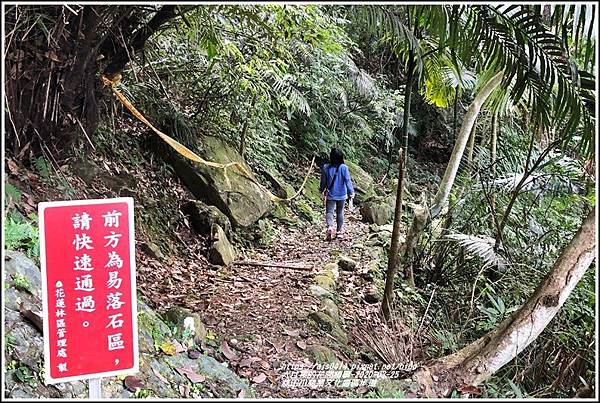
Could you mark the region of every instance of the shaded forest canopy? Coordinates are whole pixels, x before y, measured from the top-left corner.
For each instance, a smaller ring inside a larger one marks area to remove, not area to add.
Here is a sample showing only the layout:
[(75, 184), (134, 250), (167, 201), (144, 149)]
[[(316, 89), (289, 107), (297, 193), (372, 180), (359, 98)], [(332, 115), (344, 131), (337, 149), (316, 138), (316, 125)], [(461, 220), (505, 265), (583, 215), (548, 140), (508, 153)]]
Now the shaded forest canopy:
[[(35, 203), (50, 199), (132, 194), (147, 210), (140, 218), (145, 255), (165, 271), (166, 259), (199, 259), (198, 271), (206, 274), (217, 247), (211, 225), (217, 222), (234, 254), (217, 264), (231, 269), (235, 256), (276, 256), (278, 236), (289, 240), (298, 251), (321, 235), (322, 209), (316, 174), (309, 169), (312, 159), (321, 167), (333, 146), (342, 149), (356, 185), (358, 210), (349, 215), (354, 238), (336, 250), (323, 242), (322, 267), (348, 253), (371, 271), (356, 276), (357, 292), (338, 307), (356, 315), (329, 331), (351, 348), (353, 359), (379, 362), (399, 357), (402, 345), (429, 370), (409, 374), (422, 388), (418, 396), (567, 397), (590, 395), (595, 377), (595, 264), (589, 252), (595, 228), (596, 159), (596, 33), (598, 10), (594, 5), (282, 5), (278, 4), (210, 5), (12, 5), (4, 6), (5, 31), (6, 221), (7, 249), (25, 250), (36, 260)], [(505, 338), (520, 325), (544, 331), (515, 350), (518, 360), (494, 355), (510, 344)], [(224, 173), (182, 157), (149, 128), (148, 122), (207, 162), (235, 166)], [(361, 393), (373, 397), (402, 397), (411, 388), (395, 385), (392, 391), (379, 388)], [(527, 323), (520, 315), (536, 316), (539, 305), (550, 306), (543, 323)], [(382, 324), (398, 318), (401, 339)], [(134, 105), (146, 122), (114, 96), (117, 92)], [(347, 277), (332, 274), (328, 271), (342, 290)], [(182, 302), (159, 300), (156, 309)], [(102, 83), (103, 76), (113, 80), (115, 92)], [(167, 293), (148, 286), (151, 298)], [(374, 337), (353, 337), (356, 328)], [(320, 287), (329, 280), (315, 276)], [(565, 280), (562, 289), (552, 276)]]

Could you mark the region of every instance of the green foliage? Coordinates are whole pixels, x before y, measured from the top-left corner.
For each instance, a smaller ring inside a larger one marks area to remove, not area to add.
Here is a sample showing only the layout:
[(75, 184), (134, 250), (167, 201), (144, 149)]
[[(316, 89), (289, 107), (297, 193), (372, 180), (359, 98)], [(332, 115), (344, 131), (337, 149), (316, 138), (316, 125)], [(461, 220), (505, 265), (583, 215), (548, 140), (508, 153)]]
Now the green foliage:
[(140, 389), (142, 388), (135, 390), (134, 397), (137, 398), (155, 398), (157, 397), (155, 393), (152, 390), (148, 389)]
[(303, 199), (295, 200), (293, 205), (295, 210), (299, 216), (308, 221), (312, 223), (315, 223), (319, 221), (319, 216), (317, 212), (313, 208), (310, 203)]
[(41, 178), (48, 179), (50, 176), (50, 168), (47, 162), (44, 157), (40, 156), (35, 161), (34, 165), (39, 174), (43, 177)]
[(270, 245), (277, 239), (280, 232), (273, 224), (270, 220), (261, 220), (259, 223), (260, 231), (259, 245), (267, 246)]
[[(441, 108), (470, 99), (471, 93), (501, 69), (506, 73), (501, 88), (492, 95), (484, 107), (501, 115), (495, 175), (490, 168), (491, 158), (486, 143), (476, 147), (472, 163), (463, 162), (457, 181), (458, 191), (452, 194), (448, 227), (441, 239), (425, 239), (425, 252), (418, 256), (417, 280), (442, 285), (432, 301), (430, 332), (438, 342), (429, 349), (432, 356), (453, 352), (491, 330), (521, 306), (547, 272), (578, 227), (585, 212), (596, 199), (583, 173), (581, 158), (592, 155), (595, 100), (592, 91), (595, 81), (592, 75), (595, 38), (591, 37), (590, 6), (475, 5), (297, 6), (273, 5), (199, 6), (149, 40), (143, 62), (126, 71), (120, 87), (156, 126), (193, 149), (205, 135), (219, 135), (238, 147), (251, 166), (258, 163), (292, 183), (299, 176), (297, 166), (315, 155), (326, 155), (332, 146), (342, 147), (348, 159), (368, 161), (367, 168), (378, 173), (389, 170), (399, 145), (398, 132), (402, 128), (407, 60), (415, 61), (415, 97)], [(593, 326), (594, 297), (591, 276), (586, 275), (547, 332), (527, 350), (537, 352), (563, 347), (566, 355), (582, 351)], [(528, 364), (516, 363), (505, 368), (487, 387), (489, 396), (525, 396), (525, 391), (552, 382), (555, 367), (542, 376), (527, 378), (517, 384), (512, 381)], [(308, 182), (306, 196), (294, 201), (291, 208), (303, 219), (315, 223), (320, 221), (318, 193), (314, 194), (314, 183)], [(545, 133), (563, 146), (562, 151), (547, 153), (524, 183), (519, 184), (533, 162), (545, 153), (536, 140), (530, 148), (529, 138)], [(424, 309), (428, 304), (421, 291), (401, 288), (397, 294), (402, 303)], [(408, 129), (411, 139), (432, 129), (414, 106)], [(488, 137), (491, 113), (483, 113), (474, 135)], [(269, 243), (276, 235), (268, 223), (262, 243)], [(431, 187), (432, 175), (420, 180)], [(504, 216), (506, 227), (498, 228)]]
[[(449, 334), (455, 335), (459, 348), (489, 332), (521, 306), (544, 278), (578, 229), (590, 206), (585, 189), (582, 162), (565, 152), (551, 152), (542, 158), (540, 163), (523, 184), (508, 214), (500, 248), (488, 249), (489, 244), (496, 246), (497, 229), (491, 214), (500, 220), (505, 213), (527, 166), (531, 166), (538, 157), (543, 156), (543, 150), (536, 145), (531, 149), (530, 161), (527, 165), (530, 131), (516, 119), (502, 122), (498, 148), (498, 161), (495, 175), (489, 170), (489, 153), (484, 149), (477, 149), (472, 166), (464, 164), (457, 180), (459, 188), (455, 193), (450, 206), (452, 221), (448, 230), (449, 234), (461, 232), (461, 249), (451, 248), (441, 250), (442, 267), (429, 271), (430, 279), (445, 285), (433, 301), (434, 325), (431, 331), (442, 343), (442, 347), (453, 348)], [(551, 385), (570, 360), (588, 350), (595, 321), (594, 271), (592, 267), (575, 288), (555, 318), (544, 332), (515, 360), (500, 370), (485, 386), (485, 397), (515, 397), (527, 394), (523, 391), (543, 390)], [(579, 376), (587, 380), (591, 379), (594, 369), (588, 363), (566, 372), (563, 382), (551, 396), (573, 396), (568, 385), (579, 384)], [(449, 309), (443, 306), (450, 299), (454, 301), (455, 308)], [(432, 354), (438, 355), (444, 352), (433, 347)], [(490, 259), (486, 252), (492, 252), (496, 258)], [(494, 210), (489, 200), (494, 195)], [(550, 364), (554, 356), (559, 364)], [(478, 234), (476, 238), (462, 234)]]
[(532, 398), (520, 386), (516, 384), (510, 379), (506, 379), (505, 382), (499, 382), (498, 379), (493, 378), (485, 382), (481, 398), (516, 398), (520, 399), (527, 398)]
[(490, 284), (487, 284), (487, 287), (481, 295), (485, 295), (488, 298), (490, 305), (487, 306), (482, 304), (477, 305), (478, 310), (485, 315), (488, 319), (478, 323), (477, 330), (480, 331), (485, 332), (495, 328), (506, 316), (517, 310), (520, 306), (515, 306), (508, 308), (500, 295), (496, 295)]
[(9, 250), (19, 250), (24, 252), (31, 258), (39, 259), (39, 235), (37, 226), (32, 225), (31, 221), (35, 222), (36, 218), (34, 214), (30, 221), (26, 219), (20, 222), (16, 221), (11, 217), (8, 217), (4, 222), (4, 226), (5, 248)]
[(20, 201), (22, 194), (15, 186), (9, 183), (4, 183), (5, 190), (4, 188), (4, 190), (7, 204), (8, 204), (12, 203), (10, 202), (17, 203)]
[(25, 365), (20, 365), (22, 366), (17, 367), (14, 373), (14, 375), (19, 382), (27, 383), (30, 387), (35, 388), (37, 387), (38, 383), (37, 377), (35, 372)]
[(12, 276), (12, 284), (14, 288), (25, 291), (30, 292), (31, 292), (31, 287), (26, 277), (25, 276), (18, 273), (14, 273)]
[(6, 333), (4, 338), (5, 342), (4, 341), (7, 354), (9, 354), (10, 355), (16, 346), (16, 338), (12, 335), (8, 333)]

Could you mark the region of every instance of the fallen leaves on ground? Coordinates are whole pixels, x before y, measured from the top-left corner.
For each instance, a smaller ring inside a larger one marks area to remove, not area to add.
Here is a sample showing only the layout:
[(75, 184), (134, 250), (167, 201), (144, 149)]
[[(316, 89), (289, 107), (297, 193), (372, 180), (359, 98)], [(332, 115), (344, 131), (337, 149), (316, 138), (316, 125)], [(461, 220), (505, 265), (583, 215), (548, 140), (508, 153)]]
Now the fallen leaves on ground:
[(253, 378), (252, 377), (252, 382), (256, 383), (258, 384), (264, 382), (266, 379), (266, 375), (263, 373), (261, 373)]
[(153, 368), (152, 367), (152, 371), (158, 379), (164, 383), (169, 384), (168, 380), (157, 370)]
[(221, 351), (226, 358), (230, 361), (235, 361), (239, 360), (238, 356), (231, 350), (227, 342), (228, 341), (223, 340), (221, 343)]
[(161, 343), (160, 348), (163, 353), (173, 356), (174, 355), (177, 353), (177, 349), (175, 345), (172, 343), (168, 342), (164, 341), (166, 342)]
[(202, 375), (198, 374), (191, 369), (186, 367), (179, 367), (175, 369), (182, 375), (184, 375), (192, 382), (197, 383), (201, 383), (205, 381), (206, 377)]

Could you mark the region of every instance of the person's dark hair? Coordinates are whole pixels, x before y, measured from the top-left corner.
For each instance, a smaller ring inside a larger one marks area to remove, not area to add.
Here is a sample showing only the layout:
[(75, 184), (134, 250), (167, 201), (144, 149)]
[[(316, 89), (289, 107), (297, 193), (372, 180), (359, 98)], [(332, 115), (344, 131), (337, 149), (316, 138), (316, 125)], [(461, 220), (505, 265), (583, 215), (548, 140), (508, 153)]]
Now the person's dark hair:
[(342, 151), (336, 148), (332, 148), (331, 152), (330, 153), (330, 164), (337, 167), (344, 163), (344, 157)]

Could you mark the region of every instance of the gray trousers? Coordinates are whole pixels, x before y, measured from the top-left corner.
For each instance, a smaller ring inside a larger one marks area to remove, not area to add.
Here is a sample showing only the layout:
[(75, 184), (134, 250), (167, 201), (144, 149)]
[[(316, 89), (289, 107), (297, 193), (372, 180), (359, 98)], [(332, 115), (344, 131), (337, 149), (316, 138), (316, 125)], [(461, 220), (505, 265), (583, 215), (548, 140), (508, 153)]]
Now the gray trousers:
[(328, 198), (326, 205), (326, 223), (328, 227), (333, 226), (333, 219), (334, 209), (336, 212), (336, 217), (337, 231), (340, 231), (342, 229), (344, 221), (344, 212), (345, 200), (329, 200)]

